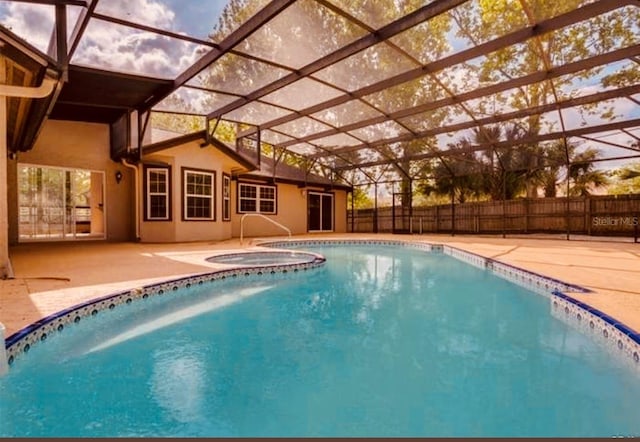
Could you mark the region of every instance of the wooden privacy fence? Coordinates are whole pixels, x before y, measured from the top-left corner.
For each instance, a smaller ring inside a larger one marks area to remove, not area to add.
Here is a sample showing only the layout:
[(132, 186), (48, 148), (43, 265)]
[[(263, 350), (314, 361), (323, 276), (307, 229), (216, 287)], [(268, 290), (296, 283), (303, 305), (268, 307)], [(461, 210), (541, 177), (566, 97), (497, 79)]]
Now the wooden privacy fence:
[(402, 226), (402, 231), (412, 233), (485, 233), (489, 234), (504, 233), (570, 233), (600, 236), (628, 236), (637, 237), (640, 221), (640, 194), (560, 198), (537, 198), (455, 204), (407, 208), (380, 207), (376, 209), (363, 209), (348, 212), (348, 227), (351, 232), (390, 232), (399, 231), (398, 226)]

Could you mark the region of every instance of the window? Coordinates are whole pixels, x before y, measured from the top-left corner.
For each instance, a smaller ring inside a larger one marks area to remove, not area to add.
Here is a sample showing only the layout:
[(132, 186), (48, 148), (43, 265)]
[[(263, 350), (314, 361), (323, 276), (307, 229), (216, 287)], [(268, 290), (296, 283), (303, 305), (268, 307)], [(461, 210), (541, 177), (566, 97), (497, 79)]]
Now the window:
[(163, 221), (170, 220), (170, 169), (166, 167), (145, 167), (145, 178), (146, 182), (145, 187), (146, 191), (145, 206), (145, 220), (152, 221)]
[(222, 184), (222, 221), (230, 221), (231, 213), (230, 191), (231, 189), (231, 179), (229, 175), (223, 174)]
[(269, 185), (263, 185), (244, 183), (239, 183), (239, 196), (238, 213), (257, 213), (276, 214), (276, 187)]
[(215, 191), (214, 185), (215, 181), (215, 173), (213, 172), (187, 169), (183, 169), (183, 220), (215, 220), (215, 203), (214, 199)]

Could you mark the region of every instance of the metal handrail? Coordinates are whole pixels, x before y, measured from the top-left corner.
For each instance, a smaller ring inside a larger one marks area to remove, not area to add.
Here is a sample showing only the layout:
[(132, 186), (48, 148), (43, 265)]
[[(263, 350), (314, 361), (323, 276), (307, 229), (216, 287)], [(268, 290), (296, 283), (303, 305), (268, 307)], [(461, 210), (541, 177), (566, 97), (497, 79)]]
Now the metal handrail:
[(292, 236), (292, 233), (290, 229), (283, 225), (264, 215), (255, 213), (249, 213), (242, 215), (241, 220), (240, 243), (242, 246), (243, 240), (243, 236), (244, 222), (245, 218), (251, 216), (260, 217), (266, 220), (288, 232), (289, 238), (290, 240)]

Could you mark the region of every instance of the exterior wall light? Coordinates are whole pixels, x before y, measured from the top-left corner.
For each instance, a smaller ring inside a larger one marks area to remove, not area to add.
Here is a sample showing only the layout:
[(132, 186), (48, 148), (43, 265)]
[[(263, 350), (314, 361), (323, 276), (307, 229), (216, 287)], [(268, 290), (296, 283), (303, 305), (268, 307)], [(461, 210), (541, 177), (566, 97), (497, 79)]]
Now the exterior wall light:
[(121, 171), (119, 169), (117, 172), (116, 170), (115, 176), (116, 182), (119, 184), (121, 181), (123, 177), (123, 175)]

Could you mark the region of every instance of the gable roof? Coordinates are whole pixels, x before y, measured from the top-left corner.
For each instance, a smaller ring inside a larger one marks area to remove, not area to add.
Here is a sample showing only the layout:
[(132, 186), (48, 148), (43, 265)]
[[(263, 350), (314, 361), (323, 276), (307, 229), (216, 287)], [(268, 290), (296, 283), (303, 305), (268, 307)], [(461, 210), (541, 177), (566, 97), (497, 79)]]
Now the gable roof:
[[(273, 158), (262, 155), (258, 166), (242, 153), (237, 151), (231, 146), (212, 136), (208, 143), (247, 169), (247, 172), (237, 174), (236, 177), (271, 182), (278, 182), (298, 185), (302, 187), (307, 186), (318, 186), (330, 189), (352, 190), (351, 186), (335, 182), (328, 178), (306, 172), (300, 168), (280, 162), (275, 162)], [(206, 146), (206, 131), (199, 131), (190, 134), (179, 136), (174, 138), (144, 146), (142, 150), (144, 156), (195, 141), (203, 142), (202, 147)]]
[(260, 161), (260, 167), (256, 170), (238, 175), (242, 178), (254, 179), (295, 184), (302, 186), (320, 186), (329, 189), (333, 189), (352, 190), (351, 186), (333, 181), (331, 179), (314, 174), (306, 173), (303, 169), (281, 162), (276, 163), (274, 159), (263, 155)]

